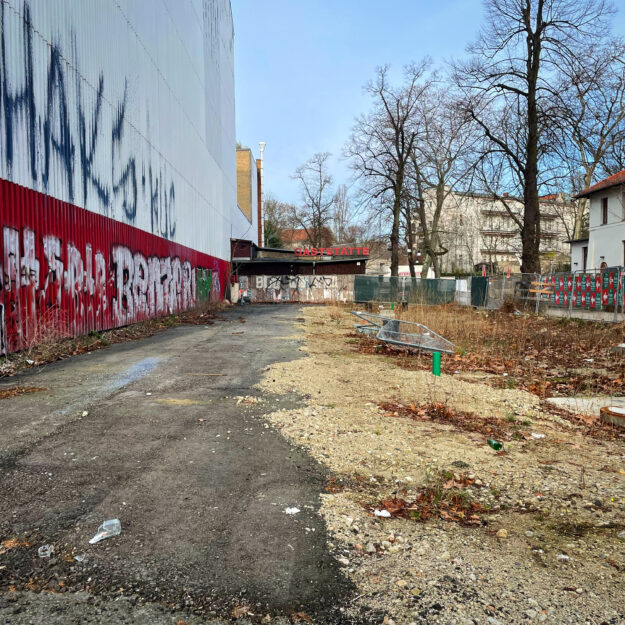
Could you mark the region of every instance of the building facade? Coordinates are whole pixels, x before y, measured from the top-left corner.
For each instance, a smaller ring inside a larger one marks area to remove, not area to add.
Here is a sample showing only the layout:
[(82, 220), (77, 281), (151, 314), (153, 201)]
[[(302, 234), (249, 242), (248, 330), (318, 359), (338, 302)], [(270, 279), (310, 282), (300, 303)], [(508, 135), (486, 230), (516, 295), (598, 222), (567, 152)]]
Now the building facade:
[[(516, 220), (522, 221), (523, 203), (519, 198), (507, 197), (500, 201), (490, 195), (466, 192), (451, 192), (446, 197), (439, 223), (440, 240), (443, 247), (449, 251), (442, 257), (442, 272), (447, 273), (471, 273), (484, 264), (492, 271), (505, 271), (508, 267), (512, 272), (520, 270), (522, 248), (519, 225)], [(560, 196), (553, 195), (541, 197), (540, 206), (541, 234), (541, 263), (547, 271), (569, 261), (569, 233), (573, 231), (574, 217), (573, 204)], [(436, 199), (430, 194), (426, 200), (426, 213), (433, 216)]]
[(0, 240), (0, 354), (32, 345), (50, 324), (70, 335), (123, 325), (149, 317), (178, 311), (196, 305), (198, 291), (222, 298), (229, 270), (230, 236), (242, 236), (246, 226), (236, 202), (233, 29), (230, 0), (40, 0), (2, 0), (0, 18), (0, 227), (3, 231)]
[(259, 245), (259, 224), (260, 182), (259, 169), (257, 165), (258, 160), (254, 158), (252, 151), (248, 148), (236, 148), (237, 200), (238, 212), (233, 220), (233, 231), (239, 234), (231, 238), (248, 239)]
[(589, 234), (587, 238), (571, 241), (571, 267), (573, 271), (594, 270), (609, 267), (625, 266), (625, 170), (624, 170), (582, 191), (576, 198), (589, 201)]

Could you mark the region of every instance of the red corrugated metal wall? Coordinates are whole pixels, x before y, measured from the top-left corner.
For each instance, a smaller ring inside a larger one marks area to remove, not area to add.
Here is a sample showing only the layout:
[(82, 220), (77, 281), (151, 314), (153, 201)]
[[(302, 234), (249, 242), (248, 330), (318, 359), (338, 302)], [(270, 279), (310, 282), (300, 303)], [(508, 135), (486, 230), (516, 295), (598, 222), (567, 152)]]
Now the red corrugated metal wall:
[(189, 309), (196, 304), (196, 269), (209, 269), (211, 282), (211, 298), (223, 298), (229, 270), (229, 263), (125, 224), (4, 180), (0, 180), (0, 225), (3, 229), (0, 244), (0, 354), (27, 348), (51, 336), (73, 335), (125, 325), (148, 318)]

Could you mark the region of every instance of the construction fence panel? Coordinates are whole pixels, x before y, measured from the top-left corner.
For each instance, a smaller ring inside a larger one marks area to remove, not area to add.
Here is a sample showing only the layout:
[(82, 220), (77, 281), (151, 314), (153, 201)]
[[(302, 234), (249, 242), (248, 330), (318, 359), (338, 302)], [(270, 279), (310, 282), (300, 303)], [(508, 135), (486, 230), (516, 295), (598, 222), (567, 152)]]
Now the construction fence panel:
[(551, 274), (543, 277), (544, 282), (549, 286), (550, 291), (548, 298), (550, 307), (568, 310), (570, 315), (579, 310), (598, 311), (609, 313), (614, 313), (616, 319), (619, 312), (623, 312), (624, 302), (624, 289), (625, 269), (621, 267), (607, 267), (602, 269), (591, 271), (577, 271), (570, 273), (561, 273)]

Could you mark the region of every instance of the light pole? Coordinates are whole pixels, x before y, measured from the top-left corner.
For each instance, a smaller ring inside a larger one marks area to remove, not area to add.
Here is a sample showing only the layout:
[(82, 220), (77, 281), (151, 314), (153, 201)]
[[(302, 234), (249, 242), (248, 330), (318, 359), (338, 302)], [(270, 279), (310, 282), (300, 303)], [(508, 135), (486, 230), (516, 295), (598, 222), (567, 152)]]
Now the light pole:
[(264, 239), (265, 235), (264, 230), (264, 175), (263, 156), (266, 144), (265, 142), (259, 142), (260, 154), (260, 183), (261, 187), (260, 200), (260, 204), (261, 204), (259, 213), (261, 222), (260, 227), (261, 235), (261, 239), (259, 242), (259, 247), (264, 247), (265, 242)]

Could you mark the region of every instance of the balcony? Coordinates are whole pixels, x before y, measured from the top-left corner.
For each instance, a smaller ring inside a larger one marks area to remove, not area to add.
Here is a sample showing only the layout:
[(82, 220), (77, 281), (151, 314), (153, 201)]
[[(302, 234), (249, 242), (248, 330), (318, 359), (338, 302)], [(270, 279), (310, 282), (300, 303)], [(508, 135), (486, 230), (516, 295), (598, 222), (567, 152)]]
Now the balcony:
[(489, 249), (481, 248), (480, 253), (486, 256), (491, 255), (499, 255), (512, 256), (516, 257), (517, 252), (509, 249), (506, 250), (502, 249)]
[(482, 235), (487, 236), (491, 236), (512, 237), (519, 235), (518, 231), (514, 230), (485, 229), (480, 230)]
[[(481, 209), (480, 214), (486, 216), (504, 216), (508, 218), (511, 218), (510, 214), (507, 210), (503, 209)], [(522, 214), (519, 212), (513, 212), (514, 215), (520, 218)]]

